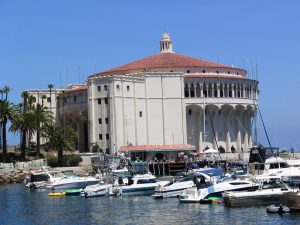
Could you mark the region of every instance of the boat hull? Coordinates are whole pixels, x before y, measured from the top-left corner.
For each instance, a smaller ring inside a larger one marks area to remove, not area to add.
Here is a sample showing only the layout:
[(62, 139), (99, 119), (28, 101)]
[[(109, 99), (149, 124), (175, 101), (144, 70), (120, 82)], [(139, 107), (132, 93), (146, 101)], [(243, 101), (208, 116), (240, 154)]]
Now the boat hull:
[(126, 196), (133, 195), (151, 195), (155, 193), (155, 186), (151, 187), (136, 187), (122, 188), (120, 189), (121, 193), (121, 195), (128, 195)]
[(289, 207), (292, 211), (300, 211), (300, 193), (299, 191), (297, 192), (288, 192), (281, 195), (280, 202), (284, 204)]
[(223, 199), (225, 206), (230, 207), (250, 206), (264, 206), (269, 205), (276, 204), (280, 203), (280, 199), (281, 193), (274, 193), (272, 194), (263, 194), (255, 195), (241, 196), (237, 197), (224, 195), (223, 198)]
[(99, 181), (79, 181), (81, 182), (76, 182), (66, 183), (50, 185), (50, 188), (54, 190), (61, 189), (76, 189), (85, 188), (86, 186), (93, 185), (99, 183)]
[(187, 188), (182, 188), (174, 190), (157, 191), (155, 191), (155, 194), (151, 196), (154, 198), (172, 198), (172, 197), (174, 198), (178, 196), (178, 195), (182, 195), (184, 190), (188, 188), (186, 187)]

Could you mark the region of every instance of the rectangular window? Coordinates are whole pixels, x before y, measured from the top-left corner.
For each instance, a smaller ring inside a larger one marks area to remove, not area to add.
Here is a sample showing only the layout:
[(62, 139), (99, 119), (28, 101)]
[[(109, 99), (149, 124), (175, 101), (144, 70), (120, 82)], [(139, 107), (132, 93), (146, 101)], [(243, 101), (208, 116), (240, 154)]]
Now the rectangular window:
[(105, 98), (105, 104), (108, 104), (108, 98)]
[(106, 117), (105, 119), (105, 123), (108, 124), (109, 124), (109, 118)]
[(127, 91), (131, 90), (130, 89), (130, 86), (128, 84), (127, 86)]
[(97, 86), (98, 93), (99, 92), (101, 92), (101, 86)]
[(109, 135), (110, 134), (106, 133), (106, 140), (109, 140)]
[(109, 148), (106, 148), (106, 154), (109, 154)]
[(99, 140), (102, 140), (102, 134), (99, 134)]
[(101, 98), (98, 98), (98, 104), (101, 104)]
[(98, 118), (98, 123), (101, 124), (102, 124), (102, 118)]
[(104, 91), (107, 91), (108, 90), (108, 86), (106, 85), (104, 85)]
[(51, 102), (51, 98), (49, 97), (47, 97), (47, 102)]
[(142, 117), (142, 111), (139, 111), (139, 116)]
[(120, 85), (116, 85), (116, 87), (119, 91), (120, 88)]
[(74, 96), (74, 102), (76, 102), (77, 98), (78, 97)]

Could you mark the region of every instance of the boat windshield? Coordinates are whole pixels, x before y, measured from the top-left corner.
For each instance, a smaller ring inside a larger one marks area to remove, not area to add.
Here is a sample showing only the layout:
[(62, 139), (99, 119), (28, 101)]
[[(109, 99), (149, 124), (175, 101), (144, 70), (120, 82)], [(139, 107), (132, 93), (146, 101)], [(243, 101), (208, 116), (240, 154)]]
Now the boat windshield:
[(32, 174), (31, 176), (31, 180), (32, 182), (36, 182), (47, 181), (49, 177), (48, 174), (44, 173), (39, 173), (41, 174)]
[(287, 188), (281, 181), (273, 180), (272, 180), (268, 182), (266, 181), (267, 182), (263, 182), (262, 187), (262, 189), (268, 189), (283, 188)]
[(155, 179), (139, 179), (138, 181), (137, 179), (137, 184), (144, 184), (151, 183), (155, 183), (158, 181)]

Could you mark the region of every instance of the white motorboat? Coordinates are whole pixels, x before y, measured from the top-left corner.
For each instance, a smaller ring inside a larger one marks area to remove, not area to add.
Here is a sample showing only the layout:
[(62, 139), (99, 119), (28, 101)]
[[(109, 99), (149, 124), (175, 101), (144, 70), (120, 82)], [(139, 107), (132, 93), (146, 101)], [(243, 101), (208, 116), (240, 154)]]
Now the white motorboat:
[(102, 181), (97, 184), (94, 185), (90, 185), (86, 187), (81, 189), (81, 196), (84, 197), (93, 197), (104, 196), (110, 194), (112, 194), (112, 184), (105, 184)]
[(222, 180), (218, 182), (213, 179), (205, 174), (202, 174), (203, 178), (202, 178), (199, 183), (199, 179), (195, 187), (189, 188), (183, 191), (182, 195), (178, 196), (180, 202), (183, 203), (198, 203), (203, 200), (208, 198), (222, 195), (223, 192), (228, 191), (246, 190), (256, 188), (257, 186), (251, 179), (247, 178), (241, 178), (233, 179), (229, 178), (225, 180), (222, 181)]
[(223, 193), (223, 198), (225, 205), (229, 207), (240, 206), (252, 206), (276, 204), (280, 202), (280, 197), (283, 193), (292, 191), (281, 181), (281, 177), (271, 176), (259, 176), (255, 177), (256, 183), (260, 184), (259, 185), (257, 190), (253, 191), (228, 192)]
[(156, 198), (160, 198), (177, 197), (177, 196), (182, 194), (185, 189), (195, 186), (194, 177), (197, 175), (188, 175), (190, 176), (182, 177), (181, 177), (174, 181), (164, 186), (160, 185), (158, 185), (155, 189), (155, 194), (152, 195), (152, 197)]
[(34, 189), (47, 189), (51, 183), (64, 177), (66, 176), (62, 173), (58, 171), (53, 170), (55, 171), (41, 170), (43, 171), (32, 171), (29, 177), (26, 177), (24, 181), (26, 187)]
[(32, 172), (30, 177), (26, 179), (25, 180), (26, 186), (30, 188), (39, 189), (78, 189), (86, 187), (86, 186), (96, 184), (100, 182), (101, 180), (100, 178), (92, 177), (67, 176), (60, 172), (56, 171), (41, 171), (39, 172)]
[(155, 190), (155, 186), (156, 187), (160, 185), (163, 186), (169, 183), (169, 181), (157, 181), (156, 177), (150, 174), (138, 174), (131, 177), (120, 177), (117, 179), (115, 184), (113, 188), (113, 193), (117, 195), (149, 195), (154, 194)]
[(87, 186), (96, 184), (100, 182), (101, 180), (100, 178), (94, 177), (87, 177), (69, 176), (65, 176), (58, 179), (56, 179), (49, 182), (48, 188), (53, 189), (78, 189), (83, 188)]
[(251, 149), (249, 163), (250, 168), (251, 166), (250, 172), (254, 174), (260, 174), (268, 176), (270, 175), (281, 176), (282, 180), (293, 185), (300, 185), (300, 159), (286, 159), (279, 157), (274, 157), (274, 156), (267, 158), (267, 155), (274, 155), (274, 153), (271, 153), (272, 150), (268, 150), (260, 147), (255, 147)]

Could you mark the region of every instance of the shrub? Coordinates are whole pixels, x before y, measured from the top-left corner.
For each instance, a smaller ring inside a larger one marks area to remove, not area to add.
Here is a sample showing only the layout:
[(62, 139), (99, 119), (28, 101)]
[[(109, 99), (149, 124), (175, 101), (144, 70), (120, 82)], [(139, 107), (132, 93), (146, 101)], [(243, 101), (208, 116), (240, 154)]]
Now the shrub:
[(92, 148), (92, 152), (95, 153), (100, 153), (98, 152), (102, 153), (103, 152), (101, 148), (100, 148), (98, 144), (95, 144)]
[(56, 156), (52, 155), (47, 155), (47, 162), (48, 166), (55, 167), (59, 166), (58, 165), (58, 158)]
[(76, 155), (72, 154), (73, 155), (65, 155), (63, 158), (62, 162), (62, 166), (78, 166), (81, 161), (82, 163), (82, 159), (80, 155)]

